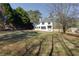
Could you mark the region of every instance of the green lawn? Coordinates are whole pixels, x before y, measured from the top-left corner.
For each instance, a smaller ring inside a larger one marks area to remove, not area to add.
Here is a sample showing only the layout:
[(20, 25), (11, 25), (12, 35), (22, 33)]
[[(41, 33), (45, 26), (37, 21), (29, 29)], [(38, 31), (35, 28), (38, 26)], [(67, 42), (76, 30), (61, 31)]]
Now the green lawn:
[(0, 55), (6, 56), (5, 55), (9, 56), (8, 55), (23, 56), (66, 56), (69, 55), (67, 56), (77, 55), (75, 56), (79, 55), (79, 37), (72, 36), (65, 34), (57, 33), (49, 32), (45, 32), (31, 31), (22, 30), (22, 31), (5, 32), (1, 32), (0, 37)]

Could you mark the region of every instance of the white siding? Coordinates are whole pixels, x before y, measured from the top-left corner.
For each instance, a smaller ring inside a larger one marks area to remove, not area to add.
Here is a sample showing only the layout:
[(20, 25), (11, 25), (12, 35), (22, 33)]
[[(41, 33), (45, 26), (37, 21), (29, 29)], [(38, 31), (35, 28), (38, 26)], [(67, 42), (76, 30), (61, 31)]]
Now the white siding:
[[(41, 23), (36, 26), (37, 27), (41, 27), (39, 28), (37, 30), (35, 27), (35, 30), (46, 31), (53, 31), (53, 23), (51, 21), (49, 25), (48, 22), (44, 22), (44, 24), (42, 24), (42, 21)], [(47, 28), (45, 29), (41, 29), (41, 28), (42, 27), (45, 26)], [(48, 26), (51, 26), (51, 29), (48, 28)]]

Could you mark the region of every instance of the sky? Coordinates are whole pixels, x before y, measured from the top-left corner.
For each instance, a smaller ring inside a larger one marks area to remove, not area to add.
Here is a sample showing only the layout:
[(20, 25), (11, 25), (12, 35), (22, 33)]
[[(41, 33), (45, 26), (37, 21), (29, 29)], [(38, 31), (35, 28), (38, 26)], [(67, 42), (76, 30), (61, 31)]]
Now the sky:
[(48, 17), (49, 13), (48, 11), (49, 9), (48, 5), (45, 3), (12, 3), (10, 4), (13, 9), (16, 9), (17, 7), (21, 7), (27, 11), (30, 10), (39, 10), (42, 14), (42, 16), (43, 18)]

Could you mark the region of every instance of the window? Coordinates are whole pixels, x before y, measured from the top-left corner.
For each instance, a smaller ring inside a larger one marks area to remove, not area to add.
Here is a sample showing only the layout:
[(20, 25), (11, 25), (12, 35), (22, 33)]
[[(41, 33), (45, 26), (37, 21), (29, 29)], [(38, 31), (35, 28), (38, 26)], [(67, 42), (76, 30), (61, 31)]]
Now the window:
[(46, 27), (44, 26), (42, 26), (41, 29), (46, 29)]
[(44, 24), (44, 22), (41, 23)]
[(51, 26), (48, 26), (48, 28), (51, 28)]
[(40, 28), (40, 27), (39, 26), (39, 28)]
[(38, 29), (41, 27), (36, 27)]
[(47, 23), (50, 24), (50, 22)]

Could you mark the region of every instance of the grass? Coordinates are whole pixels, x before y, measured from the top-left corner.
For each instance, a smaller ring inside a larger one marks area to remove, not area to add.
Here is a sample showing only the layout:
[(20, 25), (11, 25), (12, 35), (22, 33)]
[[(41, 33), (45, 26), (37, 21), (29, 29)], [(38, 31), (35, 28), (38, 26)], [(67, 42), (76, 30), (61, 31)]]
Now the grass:
[(76, 37), (65, 34), (57, 33), (47, 32), (43, 32), (31, 31), (21, 30), (23, 31), (18, 31), (10, 32), (2, 33), (2, 36), (0, 33), (0, 49), (1, 47), (0, 51), (0, 55), (7, 56), (5, 55), (9, 56), (7, 55), (22, 56), (30, 56), (28, 55), (33, 56), (37, 56), (35, 55), (40, 56), (44, 56), (42, 55), (47, 56), (61, 56), (59, 55), (63, 56), (66, 55), (64, 56), (69, 55), (69, 56), (72, 55), (79, 55), (79, 47), (77, 46), (76, 48), (76, 45), (78, 45), (79, 41), (78, 39), (79, 37)]

